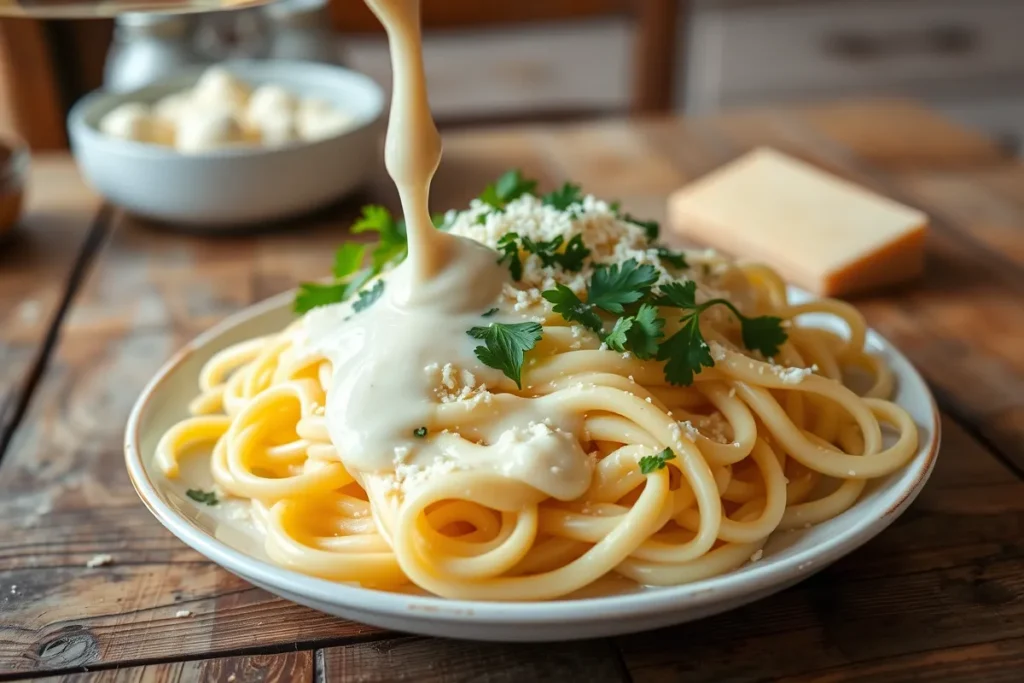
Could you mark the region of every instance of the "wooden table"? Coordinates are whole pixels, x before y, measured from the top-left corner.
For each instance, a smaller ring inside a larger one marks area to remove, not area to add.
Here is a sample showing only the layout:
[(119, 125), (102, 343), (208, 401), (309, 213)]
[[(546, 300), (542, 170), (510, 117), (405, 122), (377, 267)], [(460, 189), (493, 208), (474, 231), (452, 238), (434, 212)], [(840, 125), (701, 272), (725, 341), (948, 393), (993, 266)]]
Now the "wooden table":
[[(943, 681), (1024, 681), (1024, 259), (1024, 169), (987, 142), (905, 102), (877, 102), (735, 113), (721, 118), (503, 129), (450, 135), (433, 197), (436, 208), (464, 205), (485, 180), (514, 165), (550, 184), (570, 177), (595, 194), (620, 198), (631, 213), (663, 217), (666, 193), (756, 145), (773, 145), (925, 209), (934, 219), (927, 276), (912, 286), (856, 302), (872, 324), (904, 350), (929, 380), (943, 409), (944, 443), (936, 470), (922, 496), (896, 524), (862, 549), (790, 590), (728, 614), (665, 630), (609, 640), (535, 646), (484, 644), (412, 637), (322, 615), (256, 589), (204, 559), (166, 532), (138, 501), (123, 468), (121, 446), (126, 415), (143, 384), (175, 349), (219, 318), (328, 269), (332, 252), (359, 204), (355, 201), (278, 230), (251, 236), (210, 238), (159, 231), (104, 205), (81, 183), (69, 158), (38, 159), (27, 220), (19, 236), (0, 252), (0, 678), (55, 676), (70, 681), (114, 680), (577, 681)], [(365, 198), (394, 204), (394, 194), (381, 174)], [(114, 557), (108, 567), (85, 566), (98, 553)]]

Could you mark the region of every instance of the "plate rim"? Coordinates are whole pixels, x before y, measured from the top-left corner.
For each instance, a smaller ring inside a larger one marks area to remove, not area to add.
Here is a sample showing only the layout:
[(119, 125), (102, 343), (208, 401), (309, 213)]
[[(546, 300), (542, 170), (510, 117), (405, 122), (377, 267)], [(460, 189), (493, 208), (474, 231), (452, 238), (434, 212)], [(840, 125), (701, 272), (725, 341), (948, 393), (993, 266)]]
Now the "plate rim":
[[(558, 600), (524, 602), (465, 600), (387, 592), (310, 576), (246, 554), (216, 538), (164, 502), (143, 461), (140, 425), (143, 415), (165, 381), (185, 360), (231, 329), (285, 305), (295, 296), (291, 289), (234, 312), (186, 343), (168, 359), (145, 385), (130, 412), (125, 431), (124, 454), (129, 479), (146, 508), (175, 537), (221, 567), (254, 583), (281, 588), (311, 603), (320, 603), (369, 614), (379, 613), (401, 618), (428, 617), (434, 621), (489, 623), (506, 626), (525, 625), (539, 621), (567, 624), (619, 618), (643, 619), (679, 609), (681, 620), (687, 611), (719, 602), (742, 601), (747, 595), (776, 586), (781, 590), (797, 576), (797, 582), (864, 545), (891, 525), (917, 497), (934, 469), (941, 441), (941, 414), (926, 380), (900, 350), (874, 329), (868, 327), (868, 341), (876, 341), (889, 353), (904, 363), (927, 397), (931, 420), (929, 441), (921, 443), (908, 465), (918, 462), (916, 478), (886, 510), (881, 517), (865, 517), (846, 530), (793, 557), (767, 562), (744, 573), (734, 572), (676, 586), (657, 587), (632, 593)], [(791, 292), (803, 293), (791, 287)]]

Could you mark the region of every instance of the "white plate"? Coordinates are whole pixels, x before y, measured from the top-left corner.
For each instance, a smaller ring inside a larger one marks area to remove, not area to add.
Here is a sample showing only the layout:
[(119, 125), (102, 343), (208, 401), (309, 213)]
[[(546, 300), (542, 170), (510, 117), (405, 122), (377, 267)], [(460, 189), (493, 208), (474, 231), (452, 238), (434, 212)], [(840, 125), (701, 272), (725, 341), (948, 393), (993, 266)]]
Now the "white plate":
[[(216, 351), (247, 338), (280, 330), (291, 318), (289, 291), (234, 315), (191, 342), (161, 369), (141, 394), (128, 420), (125, 449), (127, 466), (132, 482), (147, 508), (177, 537), (219, 565), (279, 596), (324, 612), (386, 628), (434, 636), (506, 641), (553, 641), (616, 635), (680, 623), (722, 612), (770, 595), (804, 579), (867, 542), (891, 524), (917, 496), (934, 467), (939, 443), (939, 415), (925, 382), (902, 354), (875, 332), (868, 333), (869, 349), (884, 356), (895, 372), (897, 384), (896, 402), (908, 410), (920, 429), (920, 448), (911, 462), (896, 473), (871, 483), (856, 504), (838, 517), (808, 529), (774, 534), (765, 547), (762, 559), (721, 576), (676, 587), (638, 589), (614, 595), (528, 603), (504, 603), (449, 600), (429, 596), (389, 593), (313, 578), (270, 564), (243, 522), (232, 518), (230, 506), (200, 506), (185, 497), (183, 484), (166, 480), (154, 465), (152, 455), (160, 435), (176, 421), (187, 415), (186, 404), (197, 393), (196, 382), (201, 365)], [(812, 322), (825, 326), (833, 321), (825, 319)]]

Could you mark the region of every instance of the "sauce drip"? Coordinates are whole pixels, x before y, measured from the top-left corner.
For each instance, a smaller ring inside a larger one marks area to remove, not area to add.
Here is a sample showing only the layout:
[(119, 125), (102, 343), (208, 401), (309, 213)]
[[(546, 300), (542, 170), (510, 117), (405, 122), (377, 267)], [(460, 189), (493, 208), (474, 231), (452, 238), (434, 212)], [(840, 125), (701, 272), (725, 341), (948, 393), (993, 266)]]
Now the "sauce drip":
[[(412, 286), (428, 281), (444, 268), (453, 256), (455, 238), (436, 230), (431, 221), (429, 209), (429, 190), (431, 181), (440, 161), (442, 149), (441, 138), (430, 111), (424, 71), (420, 17), (420, 0), (366, 0), (367, 4), (384, 26), (388, 36), (393, 72), (393, 92), (385, 148), (386, 167), (398, 190), (406, 222), (409, 248), (408, 261), (413, 272)], [(410, 300), (416, 296), (415, 286), (412, 291), (404, 293)]]
[[(579, 443), (583, 417), (571, 414), (546, 397), (531, 399), (507, 393), (490, 394), (483, 387), (507, 388), (510, 382), (500, 371), (483, 365), (473, 353), (477, 342), (467, 335), (469, 328), (495, 322), (521, 322), (523, 317), (505, 309), (487, 320), (481, 314), (496, 304), (510, 275), (493, 250), (476, 241), (437, 230), (431, 222), (428, 203), (430, 183), (441, 159), (441, 139), (430, 113), (423, 65), (419, 0), (365, 0), (387, 30), (394, 74), (394, 87), (385, 150), (386, 167), (399, 192), (407, 227), (408, 255), (405, 261), (382, 277), (386, 286), (383, 296), (367, 309), (354, 314), (350, 303), (313, 309), (304, 320), (307, 347), (331, 359), (334, 373), (325, 411), (328, 434), (347, 470), (363, 484), (370, 477), (404, 478), (402, 473), (427, 476), (427, 470), (486, 469), (523, 482), (546, 495), (569, 500), (584, 494), (592, 477), (592, 465)], [(445, 366), (468, 372), (486, 400), (463, 404), (466, 421), (438, 426), (436, 416), (444, 381), (438, 372)], [(425, 438), (415, 435), (422, 427), (431, 433)]]

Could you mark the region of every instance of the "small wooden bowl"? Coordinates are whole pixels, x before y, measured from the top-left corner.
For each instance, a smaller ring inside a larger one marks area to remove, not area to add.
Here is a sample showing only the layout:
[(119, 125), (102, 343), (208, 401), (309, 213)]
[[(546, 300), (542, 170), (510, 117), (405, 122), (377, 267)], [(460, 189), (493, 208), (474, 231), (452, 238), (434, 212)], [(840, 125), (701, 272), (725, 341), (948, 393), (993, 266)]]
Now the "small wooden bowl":
[(13, 144), (0, 141), (0, 238), (6, 235), (17, 222), (20, 217), (29, 167), (29, 152), (25, 146), (18, 144)]

